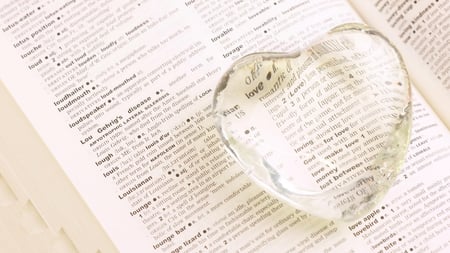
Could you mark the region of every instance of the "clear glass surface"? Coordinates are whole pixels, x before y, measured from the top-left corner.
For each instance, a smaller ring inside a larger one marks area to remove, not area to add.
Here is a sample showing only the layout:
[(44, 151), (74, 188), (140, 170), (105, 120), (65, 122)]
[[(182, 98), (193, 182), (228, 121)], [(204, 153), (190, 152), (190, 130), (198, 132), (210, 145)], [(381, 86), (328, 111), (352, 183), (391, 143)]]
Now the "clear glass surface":
[(246, 56), (235, 63), (224, 75), (217, 87), (214, 98), (214, 108), (217, 126), (225, 146), (240, 164), (245, 173), (268, 192), (297, 208), (323, 218), (348, 220), (355, 219), (374, 207), (392, 184), (401, 168), (409, 141), (411, 122), (411, 101), (408, 75), (400, 55), (390, 42), (378, 32), (362, 24), (347, 24), (336, 28), (308, 48), (290, 54), (278, 53), (258, 53)]

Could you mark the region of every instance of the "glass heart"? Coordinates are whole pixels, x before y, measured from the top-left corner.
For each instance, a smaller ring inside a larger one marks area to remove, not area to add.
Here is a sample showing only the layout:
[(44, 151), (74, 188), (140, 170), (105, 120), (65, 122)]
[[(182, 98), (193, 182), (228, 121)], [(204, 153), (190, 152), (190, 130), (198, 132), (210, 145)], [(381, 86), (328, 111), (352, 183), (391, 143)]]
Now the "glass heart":
[(245, 173), (268, 192), (296, 208), (324, 218), (350, 220), (355, 219), (373, 208), (391, 186), (402, 166), (409, 141), (411, 122), (411, 103), (409, 77), (400, 55), (388, 40), (378, 32), (362, 24), (345, 24), (332, 30), (323, 38), (306, 49), (291, 53), (257, 53), (246, 56), (237, 61), (224, 75), (217, 87), (213, 101), (217, 128), (227, 149), (240, 164)]

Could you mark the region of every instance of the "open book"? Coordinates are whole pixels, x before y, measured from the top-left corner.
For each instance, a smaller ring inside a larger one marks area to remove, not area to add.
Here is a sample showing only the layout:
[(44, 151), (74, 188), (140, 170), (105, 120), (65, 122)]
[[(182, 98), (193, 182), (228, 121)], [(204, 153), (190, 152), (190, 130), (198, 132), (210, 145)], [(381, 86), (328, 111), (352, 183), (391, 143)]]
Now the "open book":
[[(355, 1), (327, 0), (185, 1), (36, 1), (2, 1), (0, 8), (0, 78), (45, 143), (119, 252), (131, 253), (152, 252), (448, 252), (450, 248), (450, 123), (449, 28), (448, 13), (450, 2), (433, 0), (409, 1)], [(349, 22), (365, 22), (381, 31), (396, 45), (405, 59), (413, 84), (413, 129), (405, 166), (394, 185), (380, 204), (361, 219), (350, 222), (322, 220), (290, 207), (269, 195), (250, 181), (224, 149), (212, 120), (212, 95), (219, 78), (234, 61), (244, 55), (260, 51), (291, 51), (304, 48), (335, 26)]]

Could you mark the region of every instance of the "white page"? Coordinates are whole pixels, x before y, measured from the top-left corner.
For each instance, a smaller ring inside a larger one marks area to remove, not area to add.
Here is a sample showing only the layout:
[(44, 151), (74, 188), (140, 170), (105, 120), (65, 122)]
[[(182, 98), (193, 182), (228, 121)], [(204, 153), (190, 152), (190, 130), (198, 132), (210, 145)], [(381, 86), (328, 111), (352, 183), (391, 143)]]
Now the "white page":
[[(286, 252), (369, 251), (372, 244), (380, 239), (352, 235), (357, 229), (349, 230), (350, 224), (320, 220), (293, 209), (268, 196), (246, 178), (221, 146), (210, 115), (212, 92), (222, 72), (239, 56), (257, 50), (292, 50), (303, 47), (333, 26), (346, 21), (357, 21), (355, 15), (343, 1), (309, 1), (205, 2), (164, 3), (148, 1), (123, 3), (116, 1), (107, 3), (99, 2), (30, 3), (21, 9), (12, 1), (3, 5), (0, 17), (2, 32), (0, 38), (1, 55), (0, 76), (91, 209), (121, 252), (193, 252), (197, 251)], [(442, 152), (426, 157), (426, 161), (445, 155), (447, 156), (426, 169), (442, 174), (443, 183), (449, 182), (448, 173), (438, 169), (448, 161), (448, 135), (437, 122), (419, 133), (429, 146)], [(423, 169), (397, 185), (382, 206), (393, 206), (408, 195), (395, 189), (407, 189), (421, 179), (430, 186), (436, 177), (422, 177), (429, 174)], [(380, 217), (387, 214), (380, 212), (362, 224), (369, 224), (375, 219), (381, 221), (370, 228), (384, 228)], [(406, 238), (395, 247), (405, 247), (414, 232), (410, 226)], [(423, 109), (428, 113), (421, 122), (427, 124), (437, 120), (427, 109)], [(441, 243), (447, 234), (441, 233), (434, 243)], [(90, 111), (96, 120), (85, 119)], [(422, 109), (423, 104), (419, 99), (416, 108)], [(411, 162), (418, 158), (412, 154)]]
[(374, 7), (375, 12), (387, 22), (389, 27), (395, 31), (401, 42), (418, 54), (427, 67), (432, 71), (434, 75), (442, 84), (445, 89), (450, 93), (449, 57), (450, 47), (448, 41), (450, 21), (448, 17), (448, 11), (450, 7), (450, 1), (445, 1), (427, 0), (425, 1), (371, 1), (370, 6)]
[(419, 1), (390, 1), (386, 0), (380, 1), (359, 1), (349, 0), (355, 7), (366, 22), (384, 33), (396, 46), (402, 54), (411, 76), (414, 80), (418, 89), (427, 101), (450, 129), (450, 116), (447, 109), (450, 105), (450, 77), (449, 73), (450, 65), (449, 57), (450, 45), (448, 41), (450, 20), (448, 16), (448, 11), (450, 7), (450, 1), (437, 1), (433, 0)]

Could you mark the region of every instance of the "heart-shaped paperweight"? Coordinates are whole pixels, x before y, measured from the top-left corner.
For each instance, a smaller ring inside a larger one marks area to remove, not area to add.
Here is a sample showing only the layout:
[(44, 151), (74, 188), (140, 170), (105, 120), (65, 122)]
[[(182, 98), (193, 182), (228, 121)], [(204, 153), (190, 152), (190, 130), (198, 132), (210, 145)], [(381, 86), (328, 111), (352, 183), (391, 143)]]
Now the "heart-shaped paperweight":
[(240, 164), (245, 173), (269, 193), (297, 208), (323, 218), (349, 220), (357, 218), (374, 207), (391, 186), (402, 166), (409, 141), (411, 122), (411, 102), (409, 78), (403, 62), (398, 52), (388, 40), (378, 32), (362, 24), (346, 24), (331, 30), (328, 34), (308, 48), (294, 53), (273, 53), (267, 52), (251, 54), (240, 59), (226, 72), (217, 87), (214, 97), (214, 108), (217, 128), (227, 149)]

